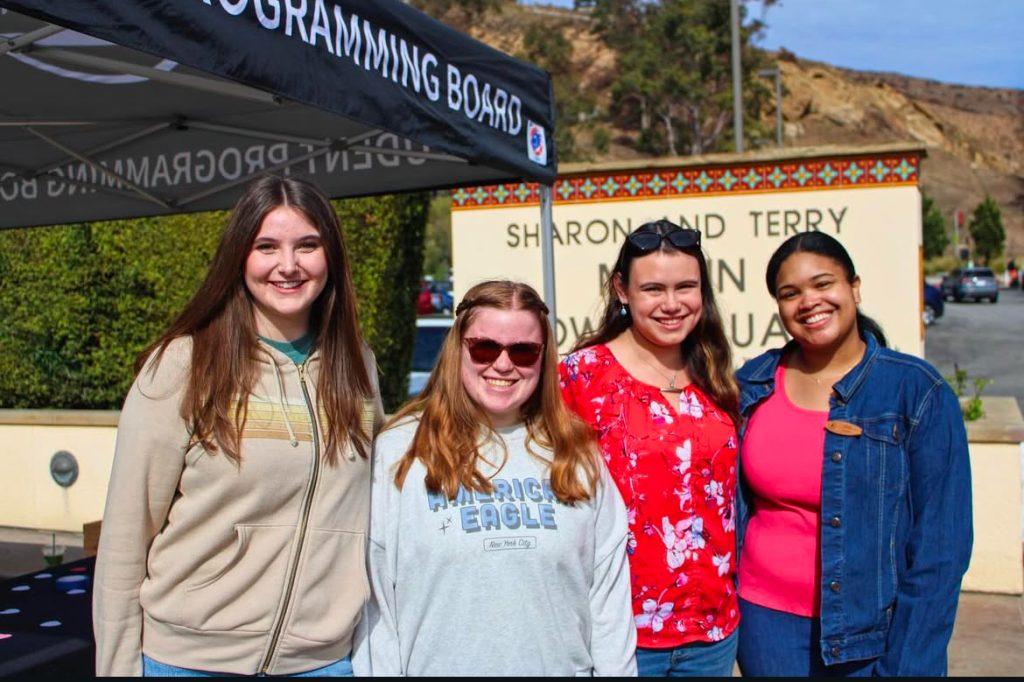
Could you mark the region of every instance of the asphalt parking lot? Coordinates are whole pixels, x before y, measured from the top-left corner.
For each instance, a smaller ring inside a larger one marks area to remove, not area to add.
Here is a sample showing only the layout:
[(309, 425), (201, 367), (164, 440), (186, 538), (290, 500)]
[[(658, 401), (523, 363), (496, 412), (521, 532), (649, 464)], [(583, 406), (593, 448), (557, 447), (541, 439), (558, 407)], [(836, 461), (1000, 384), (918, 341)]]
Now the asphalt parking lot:
[(925, 339), (926, 359), (938, 368), (944, 376), (953, 376), (955, 364), (966, 370), (971, 378), (985, 377), (993, 380), (982, 395), (1014, 396), (1024, 412), (1024, 291), (1016, 290), (1001, 290), (999, 300), (996, 304), (985, 302), (946, 302), (944, 315), (928, 328)]

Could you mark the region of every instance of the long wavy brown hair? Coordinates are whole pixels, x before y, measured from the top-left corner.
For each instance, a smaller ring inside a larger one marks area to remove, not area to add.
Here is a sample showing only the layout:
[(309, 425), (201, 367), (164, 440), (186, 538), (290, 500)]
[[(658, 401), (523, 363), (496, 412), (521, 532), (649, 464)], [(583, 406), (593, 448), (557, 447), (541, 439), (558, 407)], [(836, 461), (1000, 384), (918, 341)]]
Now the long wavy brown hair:
[[(695, 257), (699, 263), (702, 313), (697, 325), (680, 345), (680, 351), (688, 377), (738, 426), (741, 422), (739, 411), (739, 391), (734, 375), (731, 351), (715, 299), (706, 259), (700, 247), (680, 248), (663, 239), (659, 248), (661, 252), (681, 252)], [(621, 247), (616, 263), (604, 286), (605, 308), (600, 325), (593, 332), (582, 337), (576, 344), (574, 350), (607, 343), (621, 334), (632, 325), (632, 317), (627, 310), (623, 315), (624, 308), (615, 291), (614, 279), (620, 277), (623, 288), (628, 285), (633, 261), (654, 252), (639, 253), (627, 239)], [(650, 232), (662, 236), (680, 227), (666, 219), (642, 224), (635, 232)]]
[(592, 431), (563, 404), (559, 387), (557, 345), (548, 317), (548, 308), (535, 290), (527, 284), (503, 280), (482, 282), (470, 289), (457, 307), (455, 321), (442, 346), (437, 363), (421, 395), (401, 409), (389, 422), (388, 427), (410, 416), (419, 417), (419, 424), (410, 447), (396, 469), (395, 483), (400, 489), (412, 464), (419, 459), (427, 469), (425, 483), (428, 490), (442, 492), (450, 499), (456, 498), (460, 485), (469, 490), (487, 493), (493, 492), (492, 482), (479, 471), (480, 447), (489, 435), (490, 422), (486, 414), (467, 394), (461, 378), (463, 336), (480, 309), (486, 307), (507, 310), (525, 310), (534, 314), (541, 327), (544, 343), (538, 387), (521, 409), (527, 432), (527, 450), (532, 442), (551, 451), (550, 476), (552, 490), (559, 500), (568, 504), (589, 499), (593, 494), (600, 471)]
[(203, 284), (164, 334), (139, 355), (135, 367), (137, 375), (151, 355), (155, 356), (154, 368), (172, 340), (191, 336), (192, 346), (188, 382), (180, 408), (182, 417), (191, 427), (191, 445), (198, 444), (210, 452), (220, 451), (237, 462), (241, 462), (241, 438), (246, 420), (248, 401), (259, 375), (259, 346), (251, 296), (244, 282), (245, 263), (265, 216), (277, 207), (288, 206), (301, 212), (318, 230), (326, 254), (328, 276), (324, 289), (311, 306), (310, 331), (320, 355), (320, 370), (317, 385), (318, 402), (328, 422), (322, 426), (326, 442), (325, 460), (334, 465), (339, 451), (349, 440), (362, 457), (368, 456), (371, 436), (362, 422), (363, 401), (373, 394), (357, 318), (356, 300), (345, 246), (338, 219), (328, 199), (314, 185), (298, 179), (269, 175), (250, 182), (233, 209)]

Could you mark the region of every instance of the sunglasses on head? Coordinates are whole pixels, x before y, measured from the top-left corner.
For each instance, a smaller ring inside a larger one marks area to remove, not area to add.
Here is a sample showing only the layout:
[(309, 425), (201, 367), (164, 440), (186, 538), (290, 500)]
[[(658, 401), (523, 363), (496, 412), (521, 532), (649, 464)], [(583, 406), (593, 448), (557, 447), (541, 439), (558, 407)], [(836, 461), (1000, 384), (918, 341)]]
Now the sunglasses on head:
[(464, 342), (468, 348), (471, 359), (476, 363), (489, 365), (497, 361), (503, 352), (507, 351), (510, 360), (516, 367), (530, 367), (536, 363), (544, 349), (544, 344), (528, 342), (517, 342), (506, 345), (489, 338), (464, 338)]
[(662, 242), (667, 240), (672, 246), (681, 249), (699, 247), (701, 242), (701, 233), (697, 230), (677, 227), (668, 231), (663, 235), (653, 231), (633, 232), (628, 235), (627, 240), (633, 248), (641, 253), (648, 253), (660, 248)]

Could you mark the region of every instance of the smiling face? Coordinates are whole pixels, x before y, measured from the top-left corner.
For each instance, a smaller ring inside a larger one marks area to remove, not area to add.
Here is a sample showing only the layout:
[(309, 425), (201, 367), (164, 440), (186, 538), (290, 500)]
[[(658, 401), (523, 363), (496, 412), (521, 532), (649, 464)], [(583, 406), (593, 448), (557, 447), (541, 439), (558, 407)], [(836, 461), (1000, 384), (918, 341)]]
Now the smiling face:
[(819, 350), (837, 347), (857, 332), (856, 325), (857, 306), (860, 301), (860, 279), (855, 277), (853, 282), (849, 282), (845, 271), (839, 263), (829, 257), (807, 252), (797, 252), (785, 260), (780, 267), (776, 283), (776, 295), (780, 316), (787, 331), (802, 347)]
[[(506, 350), (493, 362), (488, 364), (475, 362), (472, 358), (467, 344), (463, 341), (461, 350), (460, 373), (462, 383), (470, 398), (487, 413), (495, 427), (511, 426), (521, 420), (521, 409), (537, 389), (543, 360), (543, 354), (530, 367), (520, 367), (513, 364)], [(533, 312), (525, 310), (507, 310), (490, 307), (481, 307), (475, 311), (471, 321), (464, 331), (463, 339), (490, 339), (506, 346), (521, 342), (543, 344), (544, 340), (540, 323)]]
[(614, 281), (616, 293), (621, 303), (628, 305), (634, 331), (640, 334), (650, 343), (660, 346), (669, 346), (681, 344), (699, 323), (703, 308), (700, 267), (696, 257), (680, 251), (656, 251), (631, 261), (629, 282), (624, 286), (620, 277)]
[(307, 333), (312, 305), (326, 285), (328, 269), (325, 251), (319, 232), (304, 214), (289, 206), (279, 206), (265, 215), (245, 263), (244, 277), (246, 286), (252, 297), (257, 330), (260, 335), (277, 340), (293, 340)]

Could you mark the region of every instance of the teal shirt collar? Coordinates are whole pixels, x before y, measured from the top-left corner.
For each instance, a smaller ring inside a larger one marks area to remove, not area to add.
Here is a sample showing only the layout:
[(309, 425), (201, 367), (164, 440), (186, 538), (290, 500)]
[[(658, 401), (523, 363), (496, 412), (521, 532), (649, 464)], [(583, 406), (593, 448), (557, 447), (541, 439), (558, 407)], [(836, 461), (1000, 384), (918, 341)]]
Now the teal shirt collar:
[(299, 338), (291, 341), (279, 341), (260, 336), (260, 340), (277, 350), (283, 353), (297, 365), (301, 364), (306, 361), (312, 351), (314, 340), (312, 334), (308, 333)]

